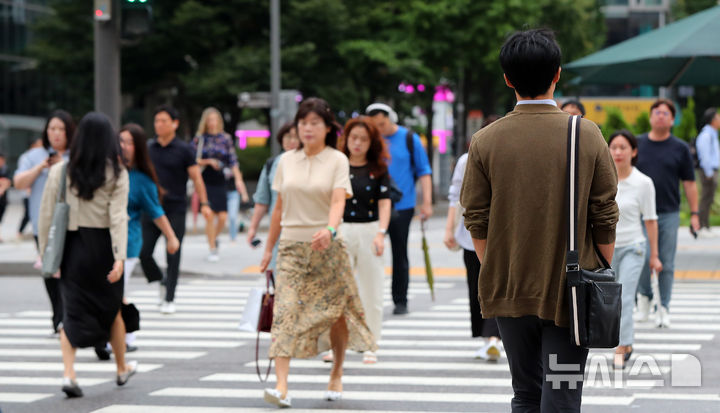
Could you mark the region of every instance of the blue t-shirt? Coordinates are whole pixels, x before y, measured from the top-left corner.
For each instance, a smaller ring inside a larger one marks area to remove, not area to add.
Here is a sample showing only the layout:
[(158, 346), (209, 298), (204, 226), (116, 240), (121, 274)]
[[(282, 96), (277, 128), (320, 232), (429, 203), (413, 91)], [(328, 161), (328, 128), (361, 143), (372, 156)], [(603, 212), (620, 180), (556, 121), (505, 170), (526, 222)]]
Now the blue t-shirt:
[(142, 246), (142, 236), (141, 219), (142, 213), (146, 213), (153, 220), (159, 218), (165, 214), (159, 202), (157, 187), (150, 177), (143, 173), (132, 168), (129, 172), (129, 189), (128, 206), (127, 211), (130, 219), (128, 223), (128, 235), (127, 258), (133, 258), (138, 257)]
[(695, 181), (693, 161), (688, 146), (685, 142), (674, 136), (660, 142), (649, 140), (648, 134), (638, 135), (638, 158), (636, 166), (638, 170), (652, 179), (655, 187), (657, 213), (665, 213), (678, 212), (680, 208), (680, 195), (679, 191), (680, 181)]
[(415, 170), (413, 175), (411, 160), (406, 140), (407, 130), (405, 127), (399, 126), (395, 134), (385, 137), (385, 141), (389, 148), (391, 159), (388, 169), (391, 176), (403, 194), (402, 200), (395, 205), (395, 209), (400, 210), (411, 209), (415, 207), (416, 199), (415, 182), (414, 175), (418, 177), (431, 174), (432, 172), (427, 155), (418, 135), (413, 133), (413, 153)]
[[(28, 202), (29, 206), (28, 212), (33, 228), (33, 234), (38, 236), (38, 229), (39, 211), (43, 193), (48, 176), (49, 169), (45, 167), (32, 184)], [(42, 147), (31, 149), (22, 154), (18, 161), (18, 166), (15, 174), (27, 171), (35, 167), (39, 164), (43, 162), (49, 157), (49, 153), (47, 149)], [(64, 162), (68, 160), (69, 151), (65, 151), (63, 158)]]

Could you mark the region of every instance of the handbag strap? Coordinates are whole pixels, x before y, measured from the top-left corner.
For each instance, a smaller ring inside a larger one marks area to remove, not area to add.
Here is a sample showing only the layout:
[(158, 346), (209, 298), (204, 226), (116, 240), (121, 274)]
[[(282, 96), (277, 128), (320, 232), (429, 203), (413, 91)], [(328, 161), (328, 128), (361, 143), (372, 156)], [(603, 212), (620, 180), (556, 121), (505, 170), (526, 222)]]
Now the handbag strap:
[[(259, 349), (260, 331), (257, 332), (255, 351), (255, 358), (256, 370), (258, 377), (261, 382), (267, 382), (271, 369), (272, 365), (272, 359), (269, 359), (269, 364), (267, 370), (265, 374), (265, 378), (263, 379), (259, 364)], [(271, 283), (274, 291), (275, 287), (275, 283), (272, 269), (265, 272), (266, 278), (266, 290), (264, 296), (269, 294)]]
[(56, 197), (56, 203), (64, 203), (66, 199), (66, 179), (68, 162), (63, 162), (61, 169), (61, 175), (59, 185), (59, 190)]
[[(578, 224), (578, 184), (579, 174), (578, 170), (579, 156), (579, 142), (580, 134), (581, 116), (577, 115), (572, 115), (568, 120), (567, 157), (566, 196), (568, 204), (567, 239), (566, 271), (580, 271), (578, 247), (577, 246)], [(592, 241), (596, 254), (604, 267), (609, 269), (610, 265), (600, 251), (594, 239)]]

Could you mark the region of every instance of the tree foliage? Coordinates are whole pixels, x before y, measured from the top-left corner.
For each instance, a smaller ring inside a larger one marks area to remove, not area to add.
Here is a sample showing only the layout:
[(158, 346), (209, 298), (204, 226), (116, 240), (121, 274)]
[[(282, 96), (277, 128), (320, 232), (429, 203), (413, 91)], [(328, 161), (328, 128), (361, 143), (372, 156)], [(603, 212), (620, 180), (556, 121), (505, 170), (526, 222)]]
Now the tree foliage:
[[(604, 24), (597, 0), (506, 0), (501, 2), (490, 0), (398, 0), (391, 2), (376, 0), (281, 0), (282, 85), (284, 89), (299, 89), (304, 96), (316, 95), (327, 99), (335, 110), (349, 112), (362, 109), (370, 102), (381, 99), (396, 103), (401, 110), (417, 104), (428, 108), (432, 97), (432, 86), (445, 82), (456, 88), (463, 86), (465, 107), (480, 107), (488, 113), (502, 110), (514, 97), (504, 86), (498, 60), (499, 49), (508, 34), (519, 29), (542, 26), (554, 29), (563, 50), (564, 61), (570, 61), (595, 50), (604, 40)], [(193, 120), (184, 124), (186, 134), (191, 131), (203, 107), (213, 104), (236, 121), (243, 117), (236, 104), (238, 93), (270, 90), (269, 2), (256, 0), (154, 0), (154, 32), (137, 43), (122, 48), (122, 86), (127, 119), (161, 102), (171, 102), (180, 108), (184, 118)], [(57, 12), (36, 24), (32, 53), (42, 68), (53, 73), (59, 87), (71, 97), (69, 110), (78, 115), (92, 108), (93, 90), (92, 0), (50, 0), (49, 5)], [(401, 81), (427, 84), (428, 92), (411, 96), (398, 92), (397, 87)]]

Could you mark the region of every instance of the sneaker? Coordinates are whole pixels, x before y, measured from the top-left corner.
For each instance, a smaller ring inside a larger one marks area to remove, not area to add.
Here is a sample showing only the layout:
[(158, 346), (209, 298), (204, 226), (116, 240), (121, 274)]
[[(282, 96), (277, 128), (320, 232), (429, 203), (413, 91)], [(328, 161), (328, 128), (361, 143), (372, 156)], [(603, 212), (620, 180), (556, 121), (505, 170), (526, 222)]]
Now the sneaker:
[(701, 228), (697, 233), (699, 238), (705, 239), (709, 239), (716, 238), (718, 235), (713, 232), (710, 228)]
[(281, 393), (275, 389), (266, 388), (264, 391), (264, 400), (269, 403), (278, 407), (285, 408), (291, 407), (291, 398), (287, 395), (283, 398)]
[(75, 398), (82, 397), (83, 393), (76, 381), (68, 377), (64, 377), (61, 390), (66, 394), (68, 398)]
[(499, 345), (497, 340), (490, 340), (476, 352), (475, 358), (484, 360), (489, 361), (497, 361), (500, 357), (501, 354)]
[(167, 302), (167, 301), (162, 304), (160, 311), (163, 314), (174, 314), (176, 311), (174, 304), (174, 302)]
[(670, 328), (670, 318), (668, 309), (664, 306), (660, 306), (659, 310), (656, 314), (655, 320), (655, 324), (657, 328)]
[(399, 304), (395, 305), (393, 312), (394, 315), (405, 315), (409, 313), (408, 309), (406, 304)]
[(209, 262), (219, 262), (220, 259), (216, 248), (215, 250), (211, 250), (210, 254), (208, 255), (207, 260)]
[(649, 297), (638, 293), (637, 296), (637, 300), (636, 311), (634, 315), (635, 321), (641, 322), (645, 322), (649, 320), (650, 301)]
[(110, 351), (108, 351), (105, 344), (101, 344), (103, 345), (96, 345), (94, 349), (96, 355), (99, 360), (106, 361), (110, 359)]
[(331, 350), (330, 349), (327, 353), (322, 356), (322, 358), (323, 362), (330, 363), (332, 363), (334, 360), (333, 351)]

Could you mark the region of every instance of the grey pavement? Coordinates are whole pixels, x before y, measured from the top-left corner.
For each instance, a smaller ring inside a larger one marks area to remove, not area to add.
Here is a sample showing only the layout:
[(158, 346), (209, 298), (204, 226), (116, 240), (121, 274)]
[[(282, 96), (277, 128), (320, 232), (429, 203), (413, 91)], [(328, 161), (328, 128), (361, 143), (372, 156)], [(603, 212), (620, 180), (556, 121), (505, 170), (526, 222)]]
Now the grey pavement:
[[(206, 262), (207, 248), (203, 235), (189, 235), (183, 247), (182, 275), (177, 292), (177, 314), (166, 316), (158, 313), (156, 286), (147, 284), (139, 271), (131, 280), (130, 298), (141, 310), (141, 328), (137, 342), (140, 349), (127, 357), (139, 361), (143, 369), (122, 389), (114, 384), (114, 363), (97, 361), (91, 349), (78, 351), (78, 378), (86, 397), (68, 401), (60, 391), (62, 364), (57, 340), (50, 337), (49, 305), (41, 279), (25, 269), (24, 275), (12, 274), (9, 262), (27, 269), (36, 257), (32, 241), (0, 244), (0, 307), (0, 407), (3, 413), (47, 412), (144, 413), (246, 413), (271, 411), (262, 400), (262, 388), (275, 385), (273, 376), (268, 384), (259, 383), (254, 371), (255, 334), (236, 330), (250, 288), (263, 284), (253, 267), (259, 263), (261, 251), (251, 249), (243, 241), (231, 246), (226, 235), (221, 236), (220, 263)], [(359, 354), (349, 354), (345, 369), (344, 400), (333, 403), (321, 400), (330, 366), (318, 359), (292, 361), (290, 384), (294, 411), (443, 412), (508, 412), (512, 391), (505, 357), (493, 364), (472, 358), (481, 342), (470, 339), (467, 288), (462, 272), (462, 255), (447, 251), (442, 245), (444, 220), (439, 216), (429, 222), (427, 235), (436, 272), (436, 300), (432, 303), (423, 276), (411, 277), (409, 316), (392, 316), (388, 285), (385, 296), (385, 318), (378, 365), (363, 365)], [(720, 282), (677, 280), (674, 291), (672, 328), (660, 330), (647, 323), (637, 325), (634, 366), (620, 375), (610, 367), (610, 351), (592, 351), (584, 394), (583, 412), (717, 412), (720, 399)], [(678, 267), (682, 270), (715, 271), (720, 240), (693, 240), (681, 230)], [(419, 224), (414, 221), (410, 241), (411, 267), (422, 267)], [(12, 219), (3, 222), (2, 237), (11, 240), (14, 234), (5, 227)], [(260, 354), (267, 354), (268, 337), (262, 336)], [(158, 245), (156, 256), (162, 262), (164, 245)]]

